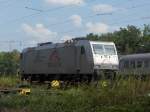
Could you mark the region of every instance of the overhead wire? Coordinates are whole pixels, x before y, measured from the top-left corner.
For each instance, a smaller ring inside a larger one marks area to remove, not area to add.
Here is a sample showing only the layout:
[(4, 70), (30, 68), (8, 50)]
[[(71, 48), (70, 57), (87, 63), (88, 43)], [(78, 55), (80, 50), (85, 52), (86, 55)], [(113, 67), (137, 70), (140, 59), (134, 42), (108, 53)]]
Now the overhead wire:
[[(145, 3), (145, 4), (136, 5), (129, 7), (127, 9), (134, 9), (139, 7), (142, 7), (146, 5), (150, 4), (150, 3)], [(108, 24), (108, 25), (114, 25), (119, 23), (122, 23), (122, 21), (120, 21), (121, 18), (119, 18), (118, 20), (113, 20), (118, 22), (113, 22), (114, 23)], [(81, 30), (81, 29), (71, 29), (67, 31), (64, 31), (64, 32), (58, 32), (62, 34), (62, 33), (72, 32), (76, 30)], [(123, 20), (123, 22), (129, 22), (130, 20)], [(133, 14), (131, 14), (127, 16), (132, 16)], [(133, 19), (132, 21), (137, 20), (137, 19)], [(149, 19), (148, 17), (144, 19)], [(124, 17), (122, 17), (123, 19)], [(138, 19), (139, 20), (139, 19)]]
[[(48, 27), (54, 27), (63, 24), (71, 22), (71, 19), (66, 19), (67, 20), (61, 21), (61, 22), (57, 22), (57, 23), (49, 24), (49, 25), (46, 25), (47, 29)], [(94, 14), (89, 16), (85, 16), (85, 17), (83, 17), (85, 21), (86, 19), (91, 18), (97, 16), (113, 15), (114, 12), (111, 13), (97, 13), (97, 14)], [(145, 4), (135, 5), (130, 7), (131, 7), (125, 8), (129, 10), (129, 9), (135, 9), (135, 8), (138, 8), (139, 6), (141, 7), (149, 4), (148, 3)], [(114, 21), (116, 21), (115, 19)], [(150, 3), (149, 3), (150, 4)], [(131, 16), (131, 15), (130, 15)], [(120, 18), (119, 18), (120, 19)]]
[[(57, 11), (58, 10), (72, 7), (76, 6), (78, 4), (72, 4), (70, 5), (69, 5), (65, 6), (67, 5), (56, 7), (57, 8), (52, 8), (44, 10), (38, 11), (38, 12), (27, 15), (14, 19), (6, 21), (8, 22), (4, 22), (1, 24), (10, 23), (14, 23), (20, 21), (18, 20), (23, 20), (23, 19), (36, 16), (42, 14), (49, 12)], [(91, 2), (92, 1), (93, 2), (97, 0), (95, 0), (91, 1), (93, 0), (88, 0)], [(24, 7), (29, 9), (29, 7), (26, 6)], [(79, 1), (78, 6), (80, 3)], [(30, 9), (32, 9), (31, 7)], [(37, 8), (36, 10), (38, 10)]]
[[(37, 14), (38, 15), (39, 14), (42, 14), (38, 12), (38, 13), (34, 13), (35, 14), (28, 15), (21, 18), (21, 19), (33, 16)], [(62, 23), (54, 23), (54, 24), (50, 24), (50, 26), (54, 26), (59, 24), (62, 24), (64, 22), (65, 23), (65, 21), (62, 21)], [(144, 19), (149, 19), (150, 17), (149, 16), (145, 16), (145, 17), (140, 17)], [(134, 6), (131, 9), (133, 9), (140, 6)], [(64, 7), (58, 7), (58, 10)], [(49, 9), (49, 10), (55, 11), (55, 9)], [(16, 21), (20, 19), (16, 19)], [(131, 21), (135, 21), (135, 19)], [(127, 22), (128, 20), (125, 21), (124, 22)], [(117, 24), (117, 23), (113, 23), (113, 24)], [(66, 24), (68, 21), (66, 21)], [(76, 29), (76, 31), (79, 31)], [(68, 33), (68, 31), (66, 33)], [(147, 5), (147, 4), (144, 4)], [(89, 18), (90, 18), (90, 15)], [(139, 19), (136, 19), (139, 20)], [(78, 29), (81, 30), (81, 29)], [(62, 34), (63, 32), (61, 33)], [(94, 15), (93, 16), (94, 17)], [(118, 22), (119, 23), (119, 21)], [(66, 7), (66, 6), (65, 7)], [(57, 10), (57, 9), (56, 9)], [(48, 10), (47, 10), (48, 11)], [(43, 12), (42, 13), (43, 13)], [(130, 21), (130, 20), (129, 21)]]
[[(59, 25), (71, 22), (71, 21), (70, 17), (69, 19), (67, 19), (63, 21), (55, 23), (53, 23), (45, 26), (48, 27), (56, 27), (54, 26)], [(94, 14), (89, 16), (89, 15), (82, 18), (86, 18), (84, 19), (96, 16), (100, 16), (107, 15), (112, 15), (112, 13), (96, 13), (98, 14)], [(91, 2), (96, 2), (98, 0), (94, 0)], [(115, 0), (111, 0), (113, 1)]]
[[(33, 10), (38, 11), (38, 12), (27, 15), (14, 19), (12, 19), (2, 23), (0, 23), (1, 25), (7, 23), (15, 23), (21, 20), (25, 20), (24, 19), (32, 17), (37, 16), (41, 14), (43, 14), (49, 12), (57, 11), (58, 10), (67, 8), (76, 6), (76, 4), (70, 4), (72, 5), (69, 5), (65, 6), (67, 5), (56, 7), (57, 8), (52, 8), (45, 10), (41, 10), (35, 9), (33, 8)], [(89, 2), (95, 2), (98, 0), (86, 0)], [(32, 8), (26, 6), (25, 7), (25, 8), (30, 9), (32, 9)], [(77, 3), (80, 4), (80, 3), (81, 2)], [(11, 0), (7, 0), (9, 1)], [(114, 0), (112, 0), (112, 1), (113, 1)]]
[[(126, 20), (112, 23), (106, 25), (115, 25), (119, 23), (125, 23), (135, 21), (144, 20), (148, 19), (146, 20), (150, 20), (150, 16), (142, 16), (144, 17), (135, 18), (131, 20)], [(65, 34), (68, 33), (66, 34), (73, 33), (79, 31), (84, 31), (85, 29), (86, 28), (82, 28), (78, 29), (73, 29), (66, 31), (62, 32), (58, 32), (61, 34)], [(91, 31), (91, 33), (92, 33), (92, 32)]]

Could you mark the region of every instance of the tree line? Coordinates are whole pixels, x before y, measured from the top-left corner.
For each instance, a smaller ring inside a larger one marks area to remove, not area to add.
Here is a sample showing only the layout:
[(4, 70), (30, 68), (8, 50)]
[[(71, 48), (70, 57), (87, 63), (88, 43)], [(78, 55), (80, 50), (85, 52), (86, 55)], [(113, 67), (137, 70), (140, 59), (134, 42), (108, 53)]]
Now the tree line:
[(10, 52), (0, 52), (0, 75), (13, 75), (14, 73), (14, 75), (18, 74), (19, 70), (20, 56), (20, 55), (19, 51), (15, 50), (14, 50)]
[(150, 52), (150, 25), (144, 25), (144, 28), (142, 29), (135, 27), (137, 26), (130, 25), (125, 28), (121, 28), (117, 31), (115, 31), (111, 33), (102, 34), (100, 35), (91, 33), (86, 36), (89, 40), (100, 41), (111, 41), (115, 42), (115, 43), (117, 47), (117, 49), (120, 55), (130, 54), (137, 53), (146, 53)]

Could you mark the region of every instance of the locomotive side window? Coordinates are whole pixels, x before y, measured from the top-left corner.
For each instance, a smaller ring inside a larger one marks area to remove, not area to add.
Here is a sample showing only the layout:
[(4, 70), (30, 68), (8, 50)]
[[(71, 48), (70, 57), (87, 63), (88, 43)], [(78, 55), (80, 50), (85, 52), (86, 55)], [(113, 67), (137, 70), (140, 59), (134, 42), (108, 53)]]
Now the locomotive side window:
[(85, 54), (85, 50), (84, 46), (81, 46), (81, 53), (82, 55)]
[(141, 61), (137, 61), (137, 68), (142, 68), (143, 62)]

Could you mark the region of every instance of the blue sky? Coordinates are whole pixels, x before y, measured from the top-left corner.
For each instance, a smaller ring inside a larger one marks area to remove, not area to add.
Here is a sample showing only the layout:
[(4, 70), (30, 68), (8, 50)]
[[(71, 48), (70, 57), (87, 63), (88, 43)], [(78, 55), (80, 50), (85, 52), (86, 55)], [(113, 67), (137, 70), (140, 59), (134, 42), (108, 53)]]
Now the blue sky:
[[(26, 47), (30, 46), (34, 46), (36, 43), (49, 41), (56, 42), (61, 42), (67, 39), (78, 37), (82, 37), (91, 32), (98, 34), (110, 32), (117, 30), (121, 27), (125, 27), (128, 25), (134, 25), (142, 29), (143, 24), (150, 24), (150, 13), (149, 15), (150, 7), (150, 1), (148, 0), (89, 0), (0, 0), (0, 51), (8, 51), (14, 49), (18, 49), (20, 50)], [(148, 19), (142, 19), (146, 17)]]

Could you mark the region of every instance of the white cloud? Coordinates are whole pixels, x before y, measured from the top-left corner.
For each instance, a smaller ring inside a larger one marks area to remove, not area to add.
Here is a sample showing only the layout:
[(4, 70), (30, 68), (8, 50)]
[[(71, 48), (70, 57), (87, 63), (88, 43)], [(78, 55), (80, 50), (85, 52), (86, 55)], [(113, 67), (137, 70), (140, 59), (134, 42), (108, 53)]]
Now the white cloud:
[(109, 26), (107, 24), (101, 23), (96, 23), (88, 22), (86, 25), (87, 31), (90, 33), (107, 33), (109, 30)]
[(111, 13), (116, 10), (115, 8), (110, 5), (106, 4), (99, 4), (94, 6), (92, 7), (94, 8), (92, 8), (94, 12), (99, 13)]
[(37, 24), (34, 26), (29, 25), (27, 24), (23, 24), (22, 27), (23, 31), (27, 34), (29, 40), (34, 41), (42, 42), (49, 41), (56, 41), (57, 39), (57, 33), (55, 32), (53, 32), (48, 29), (42, 24)]
[(65, 5), (76, 5), (84, 3), (84, 0), (45, 0), (47, 3), (52, 4)]
[(78, 27), (82, 25), (82, 20), (81, 16), (77, 15), (72, 15), (70, 18), (72, 21), (74, 25)]

